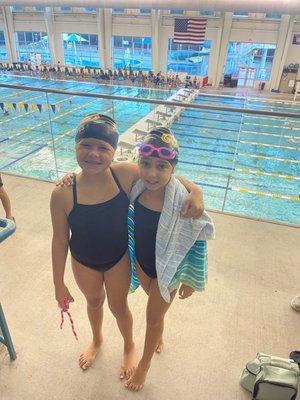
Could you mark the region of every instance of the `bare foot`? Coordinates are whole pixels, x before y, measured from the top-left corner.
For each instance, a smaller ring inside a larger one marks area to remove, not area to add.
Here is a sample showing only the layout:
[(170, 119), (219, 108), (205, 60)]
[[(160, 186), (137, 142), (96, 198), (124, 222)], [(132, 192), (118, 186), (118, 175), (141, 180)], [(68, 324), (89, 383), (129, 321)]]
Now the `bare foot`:
[(102, 340), (100, 342), (96, 344), (93, 342), (88, 346), (80, 356), (79, 361), (79, 366), (84, 370), (88, 369), (92, 364), (95, 358), (98, 353)]
[(158, 342), (157, 346), (155, 350), (155, 352), (159, 354), (163, 349), (164, 345), (162, 337)]
[(125, 386), (128, 389), (132, 391), (139, 391), (143, 388), (146, 378), (150, 365), (146, 366), (147, 367), (142, 366), (139, 364), (132, 376), (126, 381)]
[(121, 366), (120, 379), (124, 378), (129, 379), (135, 370), (136, 366), (136, 361), (135, 346), (133, 342), (127, 349), (124, 345), (123, 365)]

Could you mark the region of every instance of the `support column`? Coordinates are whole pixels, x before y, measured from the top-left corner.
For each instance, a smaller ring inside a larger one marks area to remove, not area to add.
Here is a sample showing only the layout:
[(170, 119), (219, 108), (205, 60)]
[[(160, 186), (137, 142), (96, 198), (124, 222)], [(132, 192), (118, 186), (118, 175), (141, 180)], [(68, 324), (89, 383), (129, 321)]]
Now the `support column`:
[(104, 9), (104, 15), (103, 19), (104, 25), (103, 37), (104, 35), (103, 60), (103, 68), (106, 69), (112, 68), (113, 64), (112, 43), (113, 38), (112, 35), (113, 26), (112, 25), (112, 9), (110, 8), (108, 9)]
[(106, 47), (105, 40), (105, 29), (104, 12), (104, 8), (103, 10), (102, 8), (97, 10), (97, 24), (98, 42), (98, 46), (99, 52), (98, 52), (100, 64), (101, 68), (105, 68), (105, 51)]
[(218, 35), (215, 47), (212, 51), (210, 55), (209, 76), (211, 72), (211, 82), (214, 87), (218, 87), (220, 82), (223, 78), (223, 75), (226, 61), (228, 44), (230, 36), (231, 31), (232, 19), (232, 12), (225, 12), (222, 16), (220, 23), (220, 29), (219, 27)]
[(275, 52), (273, 64), (271, 72), (270, 83), (270, 89), (278, 90), (280, 83), (283, 68), (285, 64), (289, 47), (291, 42), (292, 35), (294, 23), (294, 18), (288, 15), (282, 15), (280, 25), (276, 50)]
[(52, 65), (57, 64), (56, 50), (54, 39), (55, 41), (55, 30), (54, 25), (53, 8), (51, 7), (46, 7), (46, 10), (44, 14), (46, 29), (47, 33), (49, 50), (50, 50), (51, 60)]
[(4, 26), (4, 33), (5, 41), (8, 52), (8, 59), (9, 63), (16, 62), (18, 61), (17, 48), (16, 50), (15, 34), (14, 29), (13, 16), (9, 6), (2, 6), (1, 8), (3, 16)]
[(166, 72), (166, 54), (161, 38), (162, 35), (161, 30), (161, 10), (151, 10), (151, 26), (152, 44), (151, 42), (152, 50), (152, 69), (154, 73), (158, 73), (159, 71)]

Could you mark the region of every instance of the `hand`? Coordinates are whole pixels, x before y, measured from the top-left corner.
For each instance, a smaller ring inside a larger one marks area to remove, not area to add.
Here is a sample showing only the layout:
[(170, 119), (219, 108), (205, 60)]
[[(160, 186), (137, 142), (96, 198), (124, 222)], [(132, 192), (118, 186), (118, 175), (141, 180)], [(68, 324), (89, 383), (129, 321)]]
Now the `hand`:
[(74, 300), (69, 291), (67, 287), (63, 284), (59, 286), (56, 285), (55, 288), (55, 297), (58, 303), (58, 307), (62, 309), (64, 309), (64, 299), (67, 298), (70, 302), (74, 302)]
[(204, 204), (203, 200), (202, 191), (198, 191), (196, 192), (190, 193), (184, 202), (180, 213), (182, 217), (189, 218), (196, 218), (194, 219), (200, 218), (204, 210)]
[(184, 284), (181, 284), (179, 291), (179, 298), (182, 299), (186, 299), (186, 298), (191, 296), (194, 292), (196, 290), (191, 287)]
[(74, 173), (68, 173), (56, 183), (56, 186), (64, 187), (65, 186), (69, 186), (73, 185), (74, 179), (74, 177), (77, 175)]

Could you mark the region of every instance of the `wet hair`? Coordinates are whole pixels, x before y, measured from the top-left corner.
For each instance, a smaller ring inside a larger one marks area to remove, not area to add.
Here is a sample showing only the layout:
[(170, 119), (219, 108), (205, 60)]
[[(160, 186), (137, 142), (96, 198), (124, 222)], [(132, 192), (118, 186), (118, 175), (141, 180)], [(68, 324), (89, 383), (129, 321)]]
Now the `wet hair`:
[[(158, 148), (162, 147), (166, 147), (170, 148), (174, 150), (176, 155), (174, 159), (168, 160), (169, 163), (173, 166), (175, 166), (178, 162), (179, 152), (179, 148), (178, 143), (170, 129), (165, 127), (158, 127), (156, 128), (151, 130), (147, 136), (145, 136), (141, 144), (150, 144)], [(152, 156), (154, 157), (158, 157), (155, 152)]]
[(82, 139), (89, 138), (93, 138), (101, 140), (106, 142), (116, 149), (118, 144), (119, 134), (116, 122), (111, 118), (107, 116), (102, 114), (95, 113), (87, 116), (81, 121), (77, 129), (75, 140), (75, 144), (79, 143)]

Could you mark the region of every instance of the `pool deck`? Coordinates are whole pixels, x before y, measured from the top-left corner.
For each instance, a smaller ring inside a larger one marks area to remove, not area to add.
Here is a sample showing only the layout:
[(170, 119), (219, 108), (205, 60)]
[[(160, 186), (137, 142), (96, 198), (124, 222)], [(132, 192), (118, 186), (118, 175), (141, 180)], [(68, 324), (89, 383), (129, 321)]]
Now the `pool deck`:
[[(300, 315), (289, 307), (290, 299), (300, 292), (299, 258), (300, 229), (292, 227), (215, 213), (211, 213), (216, 225), (216, 239), (209, 243), (209, 281), (206, 291), (183, 301), (176, 299), (166, 317), (165, 348), (162, 354), (155, 355), (145, 388), (137, 394), (126, 391), (118, 378), (122, 345), (115, 321), (105, 305), (104, 333), (105, 339), (102, 350), (91, 370), (82, 373), (77, 364), (78, 355), (91, 337), (85, 310), (85, 302), (74, 281), (68, 260), (66, 271), (66, 281), (75, 300), (71, 310), (79, 337), (78, 343), (73, 336), (67, 320), (62, 332), (59, 328), (59, 314), (55, 300), (52, 282), (50, 250), (51, 228), (49, 209), (49, 198), (54, 184), (3, 174), (2, 178), (10, 195), (17, 224), (17, 232), (0, 245), (0, 291), (2, 304), (18, 356), (14, 362), (10, 361), (5, 347), (0, 344), (0, 400), (64, 399), (109, 400), (141, 399), (146, 400), (222, 400), (250, 400), (250, 395), (239, 387), (239, 377), (245, 363), (254, 357), (257, 351), (285, 357), (293, 350), (300, 350)], [(145, 324), (146, 295), (140, 290), (128, 297), (134, 317), (134, 330), (138, 353), (141, 354)]]

